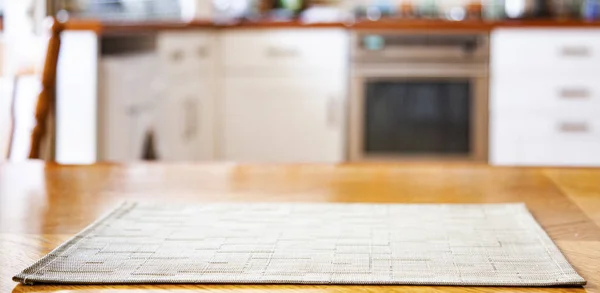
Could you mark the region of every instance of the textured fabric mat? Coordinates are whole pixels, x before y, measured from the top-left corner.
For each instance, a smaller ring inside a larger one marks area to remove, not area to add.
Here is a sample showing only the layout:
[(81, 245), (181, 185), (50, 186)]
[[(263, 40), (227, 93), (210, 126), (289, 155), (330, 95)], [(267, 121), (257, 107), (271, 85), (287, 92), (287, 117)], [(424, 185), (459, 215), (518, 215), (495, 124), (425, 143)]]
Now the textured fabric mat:
[(448, 204), (232, 204), (177, 205), (126, 203), (84, 230), (14, 278), (25, 284), (48, 283), (81, 284), (180, 283), (265, 283), (314, 284), (391, 284), (529, 286), (582, 285), (586, 283), (573, 269), (523, 204), (452, 205)]

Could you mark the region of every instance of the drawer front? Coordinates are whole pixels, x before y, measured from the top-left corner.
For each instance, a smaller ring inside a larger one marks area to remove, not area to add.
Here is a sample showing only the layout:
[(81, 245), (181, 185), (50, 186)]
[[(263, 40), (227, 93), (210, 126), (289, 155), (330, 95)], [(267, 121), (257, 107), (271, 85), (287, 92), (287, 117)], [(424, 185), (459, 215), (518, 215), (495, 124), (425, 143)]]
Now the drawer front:
[(498, 150), (492, 153), (490, 157), (490, 163), (494, 165), (533, 166), (541, 166), (590, 167), (600, 167), (600, 154), (597, 149), (600, 149), (600, 142), (576, 141), (577, 140), (558, 142), (550, 142), (543, 140), (525, 140), (523, 141), (511, 141), (512, 145), (507, 149)]
[(158, 41), (158, 50), (161, 62), (162, 68), (167, 75), (173, 77), (178, 78), (184, 75), (201, 76), (207, 76), (213, 73), (216, 69), (217, 53), (217, 39), (215, 34), (210, 32), (167, 32), (159, 34)]
[(585, 141), (572, 140), (556, 142), (551, 142), (540, 140), (526, 140), (520, 147), (518, 160), (523, 164), (534, 166), (534, 165), (547, 166), (600, 166), (600, 141), (591, 142)]
[(235, 30), (224, 33), (222, 42), (225, 56), (224, 61), (227, 70), (234, 73), (240, 71), (254, 72), (254, 74), (297, 74), (307, 69), (325, 69), (329, 72), (343, 70), (347, 67), (348, 57), (349, 40), (346, 32), (341, 29), (289, 30)]
[(549, 72), (560, 72), (566, 74), (576, 73), (583, 74), (594, 74), (600, 64), (600, 30), (594, 29), (585, 30), (575, 29), (499, 29), (492, 32), (491, 53), (491, 70), (505, 70), (511, 72), (534, 72), (544, 74)]
[(537, 75), (528, 77), (524, 75), (497, 75), (492, 77), (491, 88), (491, 99), (490, 106), (492, 110), (497, 109), (529, 109), (537, 111), (553, 111), (558, 110), (569, 113), (600, 113), (600, 83), (597, 77), (578, 76), (574, 75), (562, 76), (550, 75), (544, 76)]
[(580, 113), (567, 113), (560, 111), (547, 113), (527, 111), (508, 110), (506, 111), (497, 111), (490, 114), (492, 122), (498, 126), (508, 130), (516, 137), (521, 138), (543, 138), (551, 140), (567, 140), (575, 138), (585, 140), (596, 141), (600, 141), (600, 118), (596, 115), (584, 115)]
[(574, 166), (600, 166), (600, 118), (590, 116), (570, 114), (536, 115), (521, 113), (507, 112), (493, 113), (490, 118), (491, 136), (490, 157), (492, 164), (511, 165), (526, 165), (530, 166), (539, 165)]

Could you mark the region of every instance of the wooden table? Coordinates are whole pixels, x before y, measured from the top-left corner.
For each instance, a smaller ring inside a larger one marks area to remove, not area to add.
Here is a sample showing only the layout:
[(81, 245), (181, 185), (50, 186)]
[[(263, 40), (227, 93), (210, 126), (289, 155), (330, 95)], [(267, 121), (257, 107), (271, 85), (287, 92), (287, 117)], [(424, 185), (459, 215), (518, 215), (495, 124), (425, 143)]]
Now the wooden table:
[[(481, 165), (446, 165), (424, 164), (398, 165), (299, 165), (279, 166), (271, 165), (249, 166), (228, 164), (212, 165), (98, 165), (83, 167), (48, 165), (35, 162), (0, 166), (0, 292), (94, 292), (105, 290), (112, 292), (129, 292), (174, 290), (201, 289), (219, 292), (370, 292), (516, 292), (600, 292), (600, 169), (536, 169), (494, 168)], [(125, 200), (143, 200), (177, 202), (237, 201), (290, 202), (467, 203), (524, 202), (576, 269), (589, 282), (585, 288), (522, 288), (385, 286), (213, 285), (194, 286), (178, 285), (141, 286), (21, 286), (11, 281), (11, 277), (76, 233), (98, 217)]]

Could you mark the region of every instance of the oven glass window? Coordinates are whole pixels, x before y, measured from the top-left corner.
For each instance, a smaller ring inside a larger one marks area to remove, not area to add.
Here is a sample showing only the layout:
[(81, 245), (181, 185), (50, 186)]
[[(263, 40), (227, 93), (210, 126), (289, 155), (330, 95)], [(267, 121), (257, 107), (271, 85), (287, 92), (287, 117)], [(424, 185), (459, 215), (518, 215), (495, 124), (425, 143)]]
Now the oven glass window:
[(470, 154), (471, 128), (471, 85), (469, 80), (446, 80), (382, 81), (371, 81), (366, 84), (364, 140), (364, 147), (366, 155), (419, 155), (423, 154), (452, 155), (466, 155)]

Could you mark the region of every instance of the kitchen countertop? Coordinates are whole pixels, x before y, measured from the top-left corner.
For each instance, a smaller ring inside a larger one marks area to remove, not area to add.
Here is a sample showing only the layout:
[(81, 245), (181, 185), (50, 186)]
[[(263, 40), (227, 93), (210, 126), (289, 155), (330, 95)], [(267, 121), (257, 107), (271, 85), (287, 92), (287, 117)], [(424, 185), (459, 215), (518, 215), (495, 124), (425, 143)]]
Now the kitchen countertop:
[[(284, 165), (187, 164), (139, 164), (123, 165), (101, 164), (89, 166), (62, 166), (37, 162), (0, 165), (0, 292), (129, 292), (134, 288), (138, 292), (181, 291), (204, 290), (218, 292), (340, 292), (505, 292), (600, 292), (600, 173), (600, 169), (504, 168), (497, 168), (475, 164), (402, 164)], [(22, 286), (11, 281), (11, 277), (25, 268), (121, 202), (141, 200), (177, 202), (245, 201), (260, 202), (360, 202), (383, 203), (490, 203), (525, 202), (532, 213), (580, 274), (589, 282), (585, 288), (537, 288), (381, 286), (237, 285), (159, 285), (113, 286)]]
[(473, 20), (457, 21), (413, 19), (399, 20), (361, 21), (350, 23), (303, 23), (298, 21), (282, 22), (267, 21), (251, 22), (241, 22), (233, 24), (221, 25), (208, 21), (176, 22), (178, 21), (164, 22), (103, 22), (96, 20), (79, 20), (75, 19), (65, 22), (66, 30), (90, 30), (100, 34), (108, 34), (132, 32), (166, 30), (177, 30), (211, 28), (216, 29), (228, 29), (261, 28), (265, 29), (280, 28), (344, 28), (358, 30), (426, 30), (435, 31), (456, 30), (479, 31), (489, 31), (495, 28), (502, 27), (512, 28), (535, 27), (558, 28), (600, 28), (600, 21), (589, 22), (577, 20), (567, 20), (563, 21), (553, 20), (516, 20), (494, 21)]

